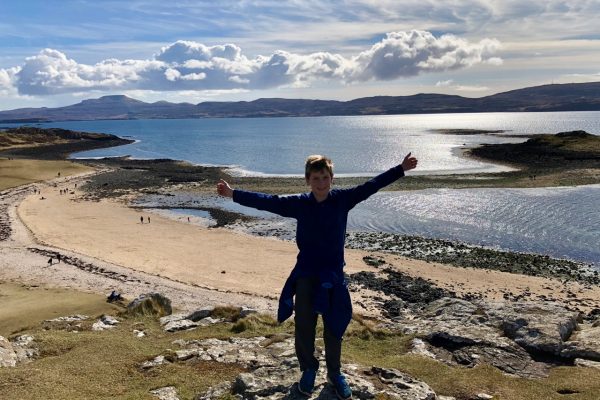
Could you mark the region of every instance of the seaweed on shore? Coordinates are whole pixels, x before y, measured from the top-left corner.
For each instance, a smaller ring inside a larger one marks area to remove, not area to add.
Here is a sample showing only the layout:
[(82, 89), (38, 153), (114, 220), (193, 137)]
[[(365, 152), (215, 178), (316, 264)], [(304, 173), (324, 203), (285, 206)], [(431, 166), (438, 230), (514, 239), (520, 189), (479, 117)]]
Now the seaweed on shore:
[(358, 285), (391, 297), (382, 303), (382, 308), (387, 317), (392, 318), (400, 314), (405, 305), (413, 307), (421, 307), (431, 302), (444, 297), (456, 297), (456, 293), (452, 291), (448, 291), (438, 287), (424, 279), (419, 277), (415, 278), (403, 273), (388, 267), (381, 271), (387, 276), (376, 276), (374, 272), (363, 271), (350, 275), (348, 278), (351, 285)]
[(588, 265), (569, 260), (558, 259), (543, 255), (511, 252), (492, 249), (452, 241), (378, 232), (353, 232), (348, 234), (346, 243), (348, 248), (382, 251), (421, 260), (464, 267), (495, 270), (533, 276), (538, 276), (577, 281), (582, 283), (596, 285), (600, 284), (600, 274)]
[(97, 160), (79, 160), (79, 162), (92, 166), (109, 167), (110, 171), (93, 176), (82, 188), (88, 193), (88, 197), (97, 199), (111, 197), (117, 197), (127, 193), (157, 190), (170, 185), (181, 184), (186, 184), (210, 183), (211, 186), (223, 176), (221, 169), (214, 167), (198, 166), (170, 159), (139, 160), (117, 158)]

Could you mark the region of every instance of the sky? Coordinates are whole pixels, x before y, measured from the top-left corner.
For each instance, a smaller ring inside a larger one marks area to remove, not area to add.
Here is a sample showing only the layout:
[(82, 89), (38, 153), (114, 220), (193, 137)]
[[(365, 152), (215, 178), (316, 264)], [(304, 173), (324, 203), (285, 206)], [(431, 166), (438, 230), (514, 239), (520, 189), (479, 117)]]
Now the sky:
[(475, 98), (519, 88), (546, 84), (600, 81), (600, 0), (393, 0), (303, 1), (263, 0), (224, 1), (182, 0), (0, 0), (0, 110), (28, 107), (58, 107), (77, 103), (84, 99), (120, 94), (148, 102), (162, 101), (196, 103), (207, 101), (247, 101), (268, 97), (343, 100), (380, 95), (402, 96), (423, 93), (441, 93)]

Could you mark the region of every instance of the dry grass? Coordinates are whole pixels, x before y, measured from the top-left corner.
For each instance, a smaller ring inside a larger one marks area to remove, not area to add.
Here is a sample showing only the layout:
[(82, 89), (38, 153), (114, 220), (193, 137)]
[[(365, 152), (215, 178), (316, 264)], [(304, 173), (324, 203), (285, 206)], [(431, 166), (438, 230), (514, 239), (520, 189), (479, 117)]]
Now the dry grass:
[(41, 133), (24, 135), (16, 133), (10, 133), (7, 131), (0, 131), (0, 149), (4, 150), (14, 148), (29, 147), (40, 146), (50, 144), (68, 143), (69, 140), (54, 136), (50, 136), (46, 134)]
[[(0, 390), (3, 400), (18, 399), (155, 399), (149, 392), (154, 389), (166, 386), (175, 386), (181, 399), (191, 399), (211, 386), (234, 377), (243, 370), (239, 366), (208, 362), (166, 364), (145, 372), (139, 368), (139, 363), (164, 353), (166, 349), (173, 347), (172, 341), (178, 336), (165, 333), (159, 327), (157, 321), (146, 317), (124, 319), (115, 330), (97, 332), (89, 331), (70, 332), (62, 330), (36, 331), (34, 335), (40, 347), (42, 357), (29, 364), (24, 364), (17, 367), (0, 369)], [(132, 331), (141, 325), (145, 327), (148, 336), (141, 338), (136, 337)]]
[(94, 315), (116, 311), (117, 307), (105, 302), (103, 296), (62, 289), (43, 288), (3, 282), (0, 283), (0, 334), (5, 337), (30, 327), (37, 326), (41, 321), (67, 315), (79, 314)]
[[(427, 383), (439, 395), (453, 396), (459, 400), (473, 399), (479, 392), (493, 395), (495, 400), (547, 400), (560, 399), (597, 400), (600, 392), (600, 370), (591, 368), (563, 367), (553, 369), (549, 377), (541, 379), (527, 379), (508, 376), (492, 366), (480, 366), (473, 368), (451, 367), (431, 359), (405, 353), (411, 338), (406, 336), (389, 336), (385, 338), (366, 341), (358, 337), (351, 337), (344, 341), (343, 353), (345, 360), (368, 366), (373, 365), (390, 368), (395, 368), (411, 375)], [(560, 391), (571, 393), (567, 396)]]
[[(172, 342), (177, 339), (189, 340), (193, 339), (266, 336), (265, 342), (277, 342), (292, 336), (294, 328), (291, 322), (280, 325), (269, 315), (253, 314), (234, 323), (218, 324), (185, 332), (165, 333), (155, 317), (119, 317), (123, 320), (113, 331), (91, 332), (87, 323), (77, 333), (59, 329), (46, 330), (32, 321), (37, 317), (31, 316), (29, 333), (34, 334), (42, 356), (31, 363), (12, 368), (0, 368), (0, 391), (2, 400), (23, 399), (153, 399), (150, 390), (166, 386), (175, 386), (180, 399), (191, 399), (211, 386), (233, 378), (243, 370), (240, 366), (197, 361), (168, 364), (145, 371), (139, 369), (140, 363), (177, 348)], [(426, 382), (440, 395), (454, 396), (459, 400), (475, 398), (475, 394), (483, 392), (494, 395), (494, 399), (514, 400), (563, 399), (596, 400), (600, 389), (600, 370), (569, 367), (555, 368), (547, 379), (527, 379), (511, 377), (490, 366), (482, 366), (474, 368), (451, 367), (431, 359), (409, 354), (407, 350), (412, 337), (378, 330), (372, 321), (357, 316), (351, 323), (343, 347), (343, 361), (355, 363), (369, 367), (373, 365), (398, 369)], [(236, 307), (220, 309), (223, 315), (235, 319)], [(22, 289), (23, 293), (41, 303), (39, 293)], [(134, 329), (146, 331), (147, 336), (138, 339), (133, 333)], [(5, 292), (3, 303), (14, 296)], [(80, 308), (69, 313), (84, 313)], [(98, 305), (107, 303), (100, 299)]]
[(49, 180), (57, 177), (60, 171), (61, 177), (82, 173), (93, 170), (88, 167), (68, 161), (29, 160), (17, 159), (0, 159), (0, 190), (4, 190), (10, 188), (41, 181)]
[(548, 146), (557, 147), (564, 151), (600, 153), (600, 136), (590, 135), (581, 137), (573, 136), (543, 135), (539, 135), (536, 139), (542, 144)]

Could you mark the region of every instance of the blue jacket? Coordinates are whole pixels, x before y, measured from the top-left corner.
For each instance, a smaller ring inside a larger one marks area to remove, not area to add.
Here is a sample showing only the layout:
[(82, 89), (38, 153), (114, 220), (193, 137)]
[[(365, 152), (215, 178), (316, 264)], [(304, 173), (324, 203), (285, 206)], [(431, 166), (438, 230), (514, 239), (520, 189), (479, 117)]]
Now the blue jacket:
[(349, 294), (343, 272), (344, 262), (344, 247), (348, 212), (357, 204), (404, 175), (402, 167), (398, 165), (360, 185), (350, 189), (332, 189), (325, 201), (317, 202), (312, 193), (283, 196), (237, 190), (233, 191), (233, 200), (242, 205), (271, 212), (283, 216), (297, 219), (296, 240), (299, 251), (296, 264), (285, 284), (279, 302), (278, 319), (281, 323), (292, 315), (296, 280), (301, 277), (317, 277), (320, 284), (314, 299), (315, 311), (321, 314), (334, 334), (341, 338), (351, 320), (352, 312)]

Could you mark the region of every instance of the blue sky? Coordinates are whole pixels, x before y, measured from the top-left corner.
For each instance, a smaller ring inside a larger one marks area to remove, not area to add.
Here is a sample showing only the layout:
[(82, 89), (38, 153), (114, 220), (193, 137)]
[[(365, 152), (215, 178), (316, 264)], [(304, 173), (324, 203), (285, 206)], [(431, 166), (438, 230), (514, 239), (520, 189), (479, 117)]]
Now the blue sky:
[(1, 0), (0, 5), (0, 109), (66, 105), (108, 94), (123, 94), (148, 102), (161, 100), (196, 103), (203, 101), (251, 100), (262, 97), (311, 98), (348, 100), (359, 97), (379, 95), (407, 95), (432, 92), (478, 97), (522, 87), (553, 83), (600, 81), (600, 0), (525, 1), (508, 0), (312, 1), (171, 1)]

